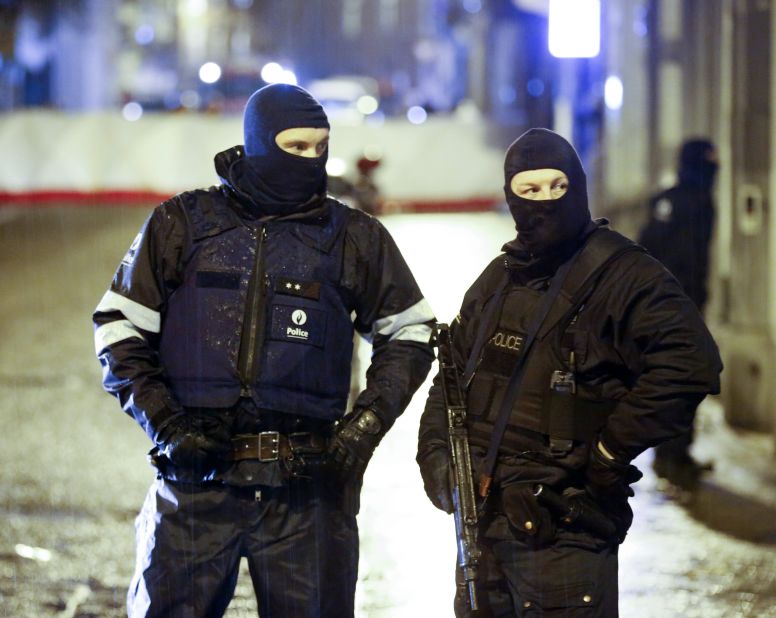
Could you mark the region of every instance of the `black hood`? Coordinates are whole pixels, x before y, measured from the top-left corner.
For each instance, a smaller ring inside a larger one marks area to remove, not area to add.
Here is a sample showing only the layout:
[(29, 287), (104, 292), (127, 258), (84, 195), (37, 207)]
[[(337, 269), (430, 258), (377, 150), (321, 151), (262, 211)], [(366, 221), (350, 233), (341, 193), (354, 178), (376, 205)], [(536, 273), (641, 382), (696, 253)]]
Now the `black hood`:
[[(521, 135), (509, 148), (506, 154), (504, 166), (505, 178), (504, 192), (511, 213), (515, 221), (519, 239), (523, 248), (530, 253), (539, 256), (554, 252), (583, 233), (591, 220), (588, 204), (585, 173), (578, 156), (571, 144), (558, 134), (544, 128), (534, 128)], [(515, 174), (526, 171), (540, 169), (555, 169), (564, 172), (569, 180), (568, 190), (562, 197), (552, 200), (531, 200), (517, 196), (511, 189), (511, 181)]]
[(683, 143), (679, 154), (678, 169), (679, 185), (688, 188), (704, 191), (710, 191), (713, 186), (718, 166), (716, 162), (711, 158), (715, 150), (713, 143), (705, 139), (692, 139)]
[(305, 157), (284, 151), (275, 141), (278, 134), (285, 130), (293, 128), (313, 128), (330, 129), (324, 109), (313, 96), (301, 87), (288, 84), (271, 84), (258, 90), (248, 99), (243, 112), (244, 159), (237, 163), (232, 176), (239, 177), (240, 186), (249, 189), (254, 199), (266, 208), (279, 211), (284, 208), (293, 209), (326, 190), (327, 177), (326, 168), (328, 148), (318, 157)]

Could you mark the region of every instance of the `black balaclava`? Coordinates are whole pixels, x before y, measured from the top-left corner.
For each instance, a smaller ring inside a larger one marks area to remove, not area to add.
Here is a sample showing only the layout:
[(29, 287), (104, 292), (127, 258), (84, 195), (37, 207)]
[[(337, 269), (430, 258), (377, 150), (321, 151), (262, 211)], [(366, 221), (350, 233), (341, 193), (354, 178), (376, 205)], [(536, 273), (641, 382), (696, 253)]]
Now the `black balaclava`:
[(711, 191), (713, 186), (718, 166), (716, 162), (709, 159), (709, 155), (714, 152), (715, 148), (713, 143), (705, 139), (693, 139), (684, 142), (680, 150), (678, 166), (679, 185), (703, 191)]
[(245, 106), (243, 119), (245, 158), (238, 160), (231, 174), (239, 189), (249, 194), (262, 209), (275, 214), (296, 210), (315, 196), (325, 192), (327, 180), (326, 169), (328, 150), (318, 157), (312, 158), (291, 154), (281, 149), (274, 140), (280, 132), (290, 128), (329, 128), (327, 117), (321, 105), (305, 90), (295, 85), (283, 84), (271, 84), (256, 91), (249, 99)]
[[(543, 256), (582, 234), (591, 220), (587, 199), (586, 176), (578, 155), (569, 142), (555, 132), (541, 128), (533, 128), (521, 135), (509, 148), (506, 154), (504, 167), (505, 175), (505, 196), (516, 225), (519, 244), (532, 255)], [(570, 181), (567, 192), (559, 198), (551, 200), (532, 200), (519, 197), (511, 189), (511, 180), (516, 173), (539, 169), (556, 169), (565, 173)]]

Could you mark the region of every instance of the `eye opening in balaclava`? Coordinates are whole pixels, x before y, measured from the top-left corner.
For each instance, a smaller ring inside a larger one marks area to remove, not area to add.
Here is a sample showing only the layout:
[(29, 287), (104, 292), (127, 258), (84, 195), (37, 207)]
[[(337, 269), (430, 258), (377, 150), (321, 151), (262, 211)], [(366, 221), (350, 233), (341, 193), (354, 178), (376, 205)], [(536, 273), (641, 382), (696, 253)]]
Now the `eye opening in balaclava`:
[(323, 194), (326, 189), (326, 165), (328, 157), (328, 148), (319, 157), (304, 157), (284, 151), (276, 142), (276, 136), (284, 130), (292, 128), (330, 128), (327, 117), (321, 105), (309, 92), (298, 86), (287, 84), (271, 84), (256, 91), (249, 99), (244, 109), (243, 122), (245, 157), (240, 164), (239, 173), (242, 187), (247, 187), (252, 197), (261, 204), (291, 208), (307, 202), (317, 194)]
[[(518, 231), (518, 241), (531, 254), (539, 256), (549, 253), (581, 235), (591, 220), (587, 199), (586, 176), (579, 157), (571, 144), (557, 133), (543, 128), (534, 128), (527, 131), (514, 141), (507, 151), (504, 164), (505, 180), (505, 196)], [(511, 180), (518, 172), (542, 169), (561, 170), (568, 178), (569, 184), (567, 192), (557, 199), (545, 200), (535, 200), (523, 198), (515, 194), (511, 188)]]

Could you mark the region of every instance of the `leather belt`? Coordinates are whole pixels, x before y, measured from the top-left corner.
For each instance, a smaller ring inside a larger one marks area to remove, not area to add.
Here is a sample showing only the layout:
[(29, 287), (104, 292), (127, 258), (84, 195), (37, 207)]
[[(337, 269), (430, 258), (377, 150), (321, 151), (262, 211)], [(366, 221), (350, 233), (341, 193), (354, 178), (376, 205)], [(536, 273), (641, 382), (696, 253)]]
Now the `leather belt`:
[(226, 458), (233, 461), (252, 459), (262, 462), (271, 462), (283, 459), (290, 459), (297, 455), (315, 455), (324, 453), (326, 449), (326, 438), (318, 434), (307, 432), (297, 432), (286, 435), (275, 431), (267, 431), (257, 434), (247, 434), (235, 436), (232, 440), (232, 450)]

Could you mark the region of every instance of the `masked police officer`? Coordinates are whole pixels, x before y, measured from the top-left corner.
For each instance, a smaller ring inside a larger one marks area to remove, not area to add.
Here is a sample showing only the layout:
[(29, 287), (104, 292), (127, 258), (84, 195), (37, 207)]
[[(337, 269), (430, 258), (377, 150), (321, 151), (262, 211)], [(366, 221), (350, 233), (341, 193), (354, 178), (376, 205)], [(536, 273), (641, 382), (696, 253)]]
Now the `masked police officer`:
[[(703, 138), (687, 139), (679, 148), (678, 165), (678, 182), (672, 187), (655, 195), (650, 199), (648, 220), (640, 232), (639, 243), (670, 270), (687, 294), (703, 313), (707, 299), (709, 251), (714, 222), (713, 188), (718, 167), (716, 150), (713, 143)], [(710, 464), (700, 464), (690, 455), (694, 435), (692, 426), (688, 431), (656, 448), (654, 453), (653, 468), (658, 476), (683, 489), (692, 489), (697, 483), (702, 473), (710, 468)]]
[[(247, 559), (261, 615), (308, 618), (353, 616), (358, 558), (357, 510), (362, 476), (373, 451), (423, 381), (434, 358), (429, 343), (433, 316), (392, 238), (377, 220), (326, 197), (326, 165), (329, 124), (321, 105), (304, 90), (292, 85), (268, 85), (252, 95), (244, 110), (244, 143), (214, 157), (221, 185), (179, 194), (156, 208), (129, 249), (94, 314), (96, 350), (104, 371), (104, 388), (118, 398), (125, 412), (136, 420), (155, 445), (149, 456), (159, 472), (137, 520), (137, 562), (128, 597), (129, 616), (222, 616), (234, 593), (241, 556)], [(354, 328), (374, 344), (365, 389), (345, 416)]]
[[(531, 129), (511, 144), (505, 159), (505, 194), (518, 233), (466, 292), (460, 312), (451, 326), (453, 354), (467, 392), (467, 422), (475, 479), (482, 505), (477, 616), (580, 615), (611, 618), (618, 615), (617, 550), (633, 518), (627, 500), (640, 473), (630, 462), (642, 451), (687, 430), (696, 407), (706, 394), (718, 392), (721, 365), (716, 346), (695, 306), (667, 270), (635, 244), (606, 227), (606, 220), (591, 220), (587, 201), (585, 173), (575, 151), (565, 139), (547, 129)], [(438, 375), (430, 391), (420, 428), (418, 460), (428, 496), (437, 509), (452, 511), (447, 444), (447, 417)], [(561, 498), (560, 506), (576, 505), (574, 511), (560, 511), (555, 504), (536, 498), (537, 488)], [(456, 615), (469, 614), (467, 596), (456, 596)]]

